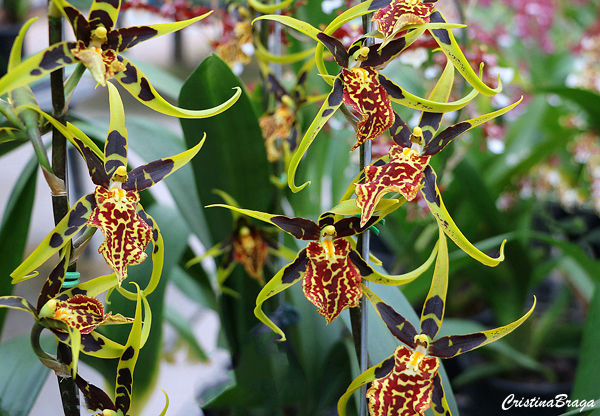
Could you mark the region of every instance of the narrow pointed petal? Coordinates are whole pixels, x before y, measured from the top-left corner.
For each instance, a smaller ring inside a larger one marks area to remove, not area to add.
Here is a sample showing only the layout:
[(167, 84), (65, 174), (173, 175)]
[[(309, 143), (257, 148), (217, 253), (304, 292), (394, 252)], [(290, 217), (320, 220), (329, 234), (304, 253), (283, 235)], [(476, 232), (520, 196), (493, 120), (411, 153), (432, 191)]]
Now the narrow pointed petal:
[(427, 335), (430, 339), (434, 339), (441, 327), (443, 319), (448, 285), (449, 264), (447, 243), (444, 231), (439, 227), (439, 248), (431, 286), (425, 301), (421, 315), (420, 327), (421, 333)]
[(464, 107), (473, 99), (478, 95), (478, 91), (474, 90), (460, 100), (447, 103), (442, 103), (418, 97), (404, 90), (382, 74), (378, 75), (380, 84), (386, 89), (392, 101), (407, 107), (423, 111), (438, 112), (448, 112), (455, 111)]
[(108, 190), (98, 185), (95, 191), (94, 196), (97, 205), (87, 222), (88, 226), (100, 228), (106, 239), (101, 244), (98, 251), (104, 258), (107, 263), (115, 272), (120, 283), (127, 278), (127, 266), (141, 264), (146, 258), (145, 249), (152, 238), (153, 230), (137, 213), (137, 207), (139, 200), (139, 194), (135, 191), (126, 191), (122, 189), (114, 189)]
[(176, 171), (190, 161), (196, 155), (203, 145), (206, 139), (206, 133), (202, 140), (194, 147), (174, 156), (153, 161), (135, 168), (128, 173), (126, 181), (122, 185), (123, 189), (128, 190), (135, 190), (139, 192), (152, 186)]
[[(409, 283), (416, 279), (431, 267), (438, 252), (438, 244), (436, 243), (429, 257), (423, 264), (413, 271), (400, 275), (386, 275), (379, 272), (372, 268), (370, 274), (362, 274), (362, 277), (366, 280), (379, 284), (388, 285), (401, 285)], [(369, 268), (359, 266), (360, 261), (365, 262), (362, 258), (357, 258), (356, 255), (351, 257), (352, 261), (362, 270), (368, 271)]]
[(70, 259), (71, 246), (69, 243), (62, 251), (60, 260), (56, 267), (51, 271), (39, 295), (37, 303), (37, 311), (40, 312), (42, 307), (50, 300), (55, 298), (59, 293), (63, 283)]
[(110, 184), (110, 178), (106, 173), (103, 160), (103, 153), (93, 141), (79, 129), (69, 123), (65, 126), (49, 115), (34, 107), (27, 107), (36, 111), (45, 118), (59, 131), (69, 140), (82, 156), (86, 162), (89, 174), (94, 184), (108, 188)]
[(35, 317), (37, 317), (37, 312), (35, 308), (25, 299), (21, 297), (17, 296), (2, 296), (0, 299), (0, 308), (7, 308), (21, 310), (31, 313)]
[(73, 29), (73, 31), (77, 40), (84, 42), (85, 46), (88, 46), (91, 39), (91, 29), (87, 20), (80, 11), (65, 0), (52, 0), (53, 6), (57, 7), (67, 19)]
[(343, 102), (344, 92), (343, 80), (338, 76), (335, 80), (333, 88), (325, 100), (319, 111), (311, 123), (290, 162), (288, 170), (288, 185), (293, 192), (297, 193), (310, 183), (310, 181), (305, 183), (299, 187), (295, 185), (295, 174), (300, 161), (319, 132), (324, 125), (340, 106)]
[(389, 152), (390, 161), (382, 166), (366, 166), (364, 170), (365, 176), (365, 183), (355, 184), (356, 204), (361, 210), (361, 224), (365, 224), (369, 221), (382, 197), (388, 192), (399, 192), (408, 201), (414, 200), (423, 182), (423, 173), (429, 162), (430, 156), (419, 156), (417, 152), (409, 148), (403, 148), (398, 145), (392, 145)]
[(92, 30), (96, 29), (100, 25), (104, 26), (108, 31), (111, 31), (117, 22), (121, 4), (121, 0), (94, 0), (90, 9), (88, 22)]
[(14, 284), (26, 279), (28, 273), (37, 268), (67, 244), (82, 228), (86, 226), (88, 219), (96, 205), (94, 194), (87, 194), (78, 200), (67, 214), (54, 229), (39, 245), (11, 274)]
[(126, 415), (130, 409), (133, 383), (133, 374), (141, 346), (142, 334), (142, 317), (141, 292), (137, 284), (132, 283), (136, 285), (138, 294), (137, 298), (135, 315), (131, 330), (123, 353), (119, 361), (117, 368), (117, 375), (115, 391), (115, 403), (117, 410)]
[(226, 110), (234, 104), (241, 95), (241, 88), (235, 87), (235, 93), (229, 100), (222, 104), (209, 109), (201, 110), (189, 110), (180, 108), (172, 105), (162, 98), (154, 88), (150, 84), (146, 76), (134, 65), (120, 54), (117, 59), (126, 66), (126, 70), (115, 73), (115, 79), (135, 98), (143, 104), (156, 111), (166, 115), (183, 118), (205, 118), (213, 116)]
[(423, 150), (423, 155), (433, 155), (438, 153), (450, 142), (465, 132), (490, 120), (506, 113), (514, 108), (523, 100), (522, 96), (518, 101), (504, 108), (478, 117), (458, 123), (447, 128), (433, 139), (427, 143)]
[(257, 318), (280, 336), (279, 341), (286, 341), (285, 333), (272, 321), (269, 319), (262, 309), (262, 304), (268, 299), (304, 278), (306, 272), (308, 261), (306, 249), (302, 249), (298, 254), (295, 260), (281, 269), (272, 279), (267, 282), (258, 295), (256, 301), (256, 306), (253, 312)]
[(446, 399), (444, 391), (440, 374), (438, 373), (434, 379), (433, 383), (434, 383), (431, 406), (435, 416), (447, 416), (451, 415), (449, 406)]
[(507, 335), (521, 325), (531, 314), (535, 308), (536, 304), (536, 299), (534, 296), (534, 301), (532, 306), (529, 311), (517, 320), (507, 325), (497, 328), (485, 331), (464, 335), (455, 335), (442, 337), (430, 344), (429, 349), (429, 354), (436, 357), (443, 358), (451, 358), (495, 341)]
[[(440, 102), (447, 102), (449, 98), (452, 89), (454, 78), (454, 67), (448, 59), (443, 72), (432, 91), (428, 97), (429, 100)], [(421, 128), (424, 142), (422, 145), (428, 144), (439, 129), (444, 113), (432, 112), (422, 112), (419, 122), (419, 127)]]
[(378, 364), (368, 369), (356, 378), (350, 385), (341, 397), (338, 402), (337, 408), (339, 416), (346, 416), (346, 409), (348, 401), (354, 392), (364, 385), (370, 383), (375, 379), (384, 377), (392, 371), (394, 364), (394, 356), (392, 355)]
[(348, 68), (349, 64), (349, 57), (345, 47), (340, 41), (324, 33), (317, 34), (317, 38), (329, 51), (338, 65), (343, 68)]
[(262, 60), (266, 62), (284, 64), (291, 64), (296, 62), (301, 61), (314, 56), (315, 50), (314, 48), (304, 50), (300, 52), (292, 53), (284, 55), (275, 55), (269, 52), (260, 42), (256, 44), (255, 54)]
[[(461, 74), (473, 88), (482, 94), (488, 96), (493, 96), (502, 90), (501, 82), (499, 77), (497, 88), (493, 89), (484, 84), (483, 82), (472, 69), (468, 61), (465, 57), (451, 31), (447, 29), (431, 29), (430, 32), (446, 56), (454, 65)], [(430, 17), (430, 21), (434, 23), (446, 23), (446, 20), (439, 11), (435, 11)]]
[(305, 240), (318, 240), (320, 237), (320, 230), (317, 224), (313, 221), (299, 217), (293, 218), (288, 217), (240, 208), (233, 206), (221, 204), (214, 204), (206, 207), (206, 208), (215, 207), (221, 207), (229, 209), (274, 225), (298, 239)]
[(175, 32), (203, 19), (213, 13), (211, 11), (203, 15), (190, 19), (178, 22), (159, 24), (144, 26), (127, 27), (110, 31), (107, 36), (107, 48), (114, 50), (118, 53), (123, 52), (132, 47), (147, 40)]
[(264, 15), (260, 16), (253, 20), (253, 25), (256, 21), (263, 20), (268, 20), (275, 21), (299, 31), (310, 37), (316, 41), (319, 41), (317, 35), (322, 32), (320, 30), (305, 22), (294, 18), (289, 16), (281, 15)]
[(85, 282), (80, 283), (74, 287), (63, 291), (55, 298), (58, 300), (65, 300), (76, 295), (84, 295), (94, 297), (104, 292), (118, 284), (115, 273), (110, 274), (98, 277)]
[(108, 83), (110, 110), (110, 124), (104, 151), (104, 165), (106, 173), (111, 179), (116, 169), (122, 166), (127, 168), (128, 148), (128, 138), (127, 131), (125, 127), (125, 117), (123, 105), (117, 89), (112, 83)]
[(406, 415), (423, 416), (425, 411), (430, 407), (434, 385), (434, 379), (438, 372), (440, 363), (436, 357), (425, 357), (420, 359), (416, 365), (413, 362), (413, 352), (405, 346), (398, 346), (394, 353), (394, 365), (391, 372), (382, 378), (375, 379), (366, 394), (369, 401), (369, 411), (371, 415)]
[(374, 307), (376, 311), (388, 328), (394, 337), (413, 349), (416, 347), (415, 338), (418, 334), (415, 328), (409, 321), (399, 314), (390, 306), (384, 302), (368, 288), (363, 286), (363, 291)]
[(410, 138), (412, 131), (409, 126), (405, 123), (397, 113), (395, 113), (395, 119), (394, 123), (390, 129), (390, 133), (392, 138), (396, 144), (404, 148), (410, 148), (412, 145)]
[(360, 63), (360, 67), (371, 67), (379, 69), (383, 69), (390, 62), (411, 45), (426, 31), (422, 28), (418, 28), (401, 37), (391, 41), (382, 48), (380, 43), (369, 46), (369, 52), (366, 59)]
[(309, 262), (303, 281), (303, 291), (306, 298), (317, 307), (318, 313), (325, 317), (327, 323), (332, 322), (343, 310), (358, 306), (362, 297), (361, 276), (359, 268), (350, 260), (349, 255), (353, 251), (347, 239), (340, 238), (333, 241), (333, 253), (329, 253), (322, 243), (310, 242), (307, 246), (306, 251)]
[(273, 4), (268, 4), (262, 3), (257, 0), (248, 0), (248, 5), (257, 11), (265, 14), (268, 13), (273, 13), (279, 10), (283, 10), (293, 3), (294, 0), (285, 0), (279, 3)]
[(64, 67), (64, 66), (78, 62), (77, 58), (71, 53), (71, 49), (77, 48), (77, 42), (65, 41), (54, 45), (32, 56), (14, 68), (0, 79), (0, 97), (8, 92), (31, 83), (43, 77), (53, 71)]
[(102, 390), (96, 386), (89, 383), (78, 375), (77, 375), (75, 379), (77, 386), (83, 395), (88, 410), (93, 411), (111, 410), (116, 411), (116, 408), (110, 397)]
[[(113, 341), (95, 331), (88, 334), (82, 334), (81, 341), (80, 351), (87, 355), (99, 358), (106, 359), (119, 358), (122, 354), (124, 350), (124, 346)], [(54, 335), (62, 342), (70, 346), (71, 345), (68, 333), (62, 332), (54, 331)]]
[(22, 57), (23, 53), (23, 48), (24, 38), (29, 28), (37, 19), (37, 17), (29, 19), (20, 29), (19, 33), (15, 39), (12, 46), (9, 57), (7, 68), (8, 72), (14, 70), (21, 62)]
[(500, 262), (504, 260), (504, 245), (506, 241), (505, 239), (500, 248), (498, 257), (494, 258), (486, 255), (470, 243), (458, 228), (447, 211), (436, 183), (436, 174), (429, 165), (424, 172), (424, 185), (421, 191), (430, 210), (436, 219), (440, 228), (442, 228), (446, 234), (451, 239), (464, 251), (473, 258), (481, 263), (491, 267), (497, 266)]

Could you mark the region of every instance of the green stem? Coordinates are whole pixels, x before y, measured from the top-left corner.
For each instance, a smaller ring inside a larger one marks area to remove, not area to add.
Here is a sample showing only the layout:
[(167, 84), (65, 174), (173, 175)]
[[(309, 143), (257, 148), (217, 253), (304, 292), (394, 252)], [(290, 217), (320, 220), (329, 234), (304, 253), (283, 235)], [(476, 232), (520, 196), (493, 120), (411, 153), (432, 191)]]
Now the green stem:
[(70, 101), (77, 85), (81, 78), (85, 72), (86, 68), (82, 63), (78, 63), (75, 69), (64, 85), (64, 93), (66, 97), (66, 103), (68, 104)]
[[(53, 117), (66, 126), (65, 88), (64, 90), (64, 68), (55, 71), (50, 74), (51, 90), (53, 109)], [(78, 389), (73, 378), (57, 376), (63, 406), (64, 416), (80, 416)], [(52, 143), (52, 166), (55, 175), (66, 183), (67, 160), (66, 153), (67, 148), (66, 139), (57, 129), (53, 128)], [(63, 217), (68, 213), (69, 209), (68, 199), (66, 194), (62, 195), (52, 195), (52, 201), (54, 218), (55, 224), (58, 224)], [(51, 46), (62, 41), (63, 26), (62, 17), (57, 17), (49, 16), (49, 42)], [(61, 361), (61, 348), (59, 344), (58, 353), (58, 360)]]

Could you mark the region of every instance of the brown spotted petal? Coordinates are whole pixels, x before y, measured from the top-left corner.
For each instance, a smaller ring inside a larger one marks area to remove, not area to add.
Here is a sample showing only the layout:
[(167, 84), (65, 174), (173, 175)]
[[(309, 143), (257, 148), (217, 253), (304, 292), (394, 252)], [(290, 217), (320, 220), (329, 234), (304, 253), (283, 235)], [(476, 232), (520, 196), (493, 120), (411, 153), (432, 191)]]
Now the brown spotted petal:
[(429, 23), (431, 14), (434, 8), (434, 3), (430, 2), (424, 3), (420, 0), (392, 0), (388, 6), (380, 9), (374, 13), (372, 20), (376, 25), (378, 31), (381, 32), (386, 40), (403, 29), (402, 28), (409, 25)]
[(345, 239), (338, 239), (333, 241), (317, 242), (310, 242), (306, 249), (308, 260), (307, 270), (303, 280), (303, 290), (306, 298), (318, 308), (318, 312), (330, 323), (345, 309), (358, 306), (362, 294), (360, 270), (348, 258), (351, 251), (350, 243)]
[(352, 147), (351, 151), (361, 145), (366, 141), (376, 138), (382, 134), (393, 125), (395, 116), (393, 111), (392, 104), (387, 92), (379, 82), (377, 75), (377, 71), (371, 68), (357, 68), (349, 69), (342, 68), (344, 82), (343, 99), (344, 103), (352, 108), (362, 116), (362, 120), (358, 122), (357, 131), (357, 143)]
[(264, 283), (263, 271), (262, 270), (268, 254), (268, 246), (258, 231), (249, 227), (242, 227), (237, 237), (233, 241), (233, 256), (236, 262), (243, 264), (248, 275), (262, 283)]
[(408, 202), (415, 198), (423, 181), (423, 171), (428, 165), (430, 156), (419, 156), (417, 152), (409, 148), (394, 145), (389, 149), (390, 161), (383, 166), (365, 166), (365, 184), (355, 184), (356, 202), (361, 211), (361, 227), (371, 218), (377, 204), (387, 192), (399, 192)]
[(137, 214), (136, 207), (139, 201), (139, 194), (135, 191), (127, 191), (120, 189), (114, 189), (108, 190), (98, 185), (95, 191), (95, 195), (97, 206), (92, 213), (88, 221), (88, 226), (100, 228), (105, 237), (105, 241), (101, 244), (98, 251), (102, 255), (107, 263), (115, 272), (120, 284), (127, 276), (127, 266), (140, 264), (147, 256), (144, 251), (152, 237), (152, 228)]
[(51, 318), (65, 322), (68, 326), (79, 330), (81, 334), (87, 334), (91, 332), (98, 326), (104, 322), (108, 316), (104, 316), (104, 308), (101, 302), (96, 298), (83, 295), (76, 295), (65, 301), (57, 301), (53, 316)]
[(369, 401), (369, 411), (371, 416), (401, 415), (406, 416), (423, 416), (425, 412), (431, 405), (434, 382), (439, 366), (439, 360), (434, 357), (421, 357), (419, 361), (412, 356), (420, 353), (414, 352), (405, 346), (399, 346), (394, 353), (395, 364), (391, 372), (382, 378), (374, 380), (367, 392), (367, 397)]

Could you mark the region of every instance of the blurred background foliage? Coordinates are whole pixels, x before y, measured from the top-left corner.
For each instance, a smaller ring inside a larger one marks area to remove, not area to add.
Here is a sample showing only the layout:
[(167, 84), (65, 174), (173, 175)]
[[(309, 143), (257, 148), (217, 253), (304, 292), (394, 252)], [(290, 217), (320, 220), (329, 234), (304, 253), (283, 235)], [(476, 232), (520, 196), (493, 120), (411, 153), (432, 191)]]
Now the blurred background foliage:
[[(506, 260), (496, 268), (485, 268), (451, 245), (450, 286), (442, 335), (465, 333), (508, 323), (523, 315), (535, 294), (539, 300), (534, 316), (508, 337), (460, 360), (445, 363), (452, 388), (446, 387), (454, 414), (479, 415), (478, 406), (497, 410), (507, 393), (500, 393), (506, 379), (540, 386), (552, 396), (565, 391), (572, 399), (595, 400), (600, 398), (600, 373), (596, 359), (600, 337), (600, 263), (600, 65), (600, 25), (598, 0), (439, 0), (438, 5), (449, 21), (466, 23), (468, 28), (454, 31), (474, 69), (484, 62), (484, 82), (495, 87), (499, 74), (505, 89), (493, 99), (479, 97), (463, 110), (445, 115), (445, 126), (497, 109), (524, 97), (517, 109), (464, 135), (433, 161), (448, 211), (466, 236), (483, 250), (493, 250), (506, 238)], [(281, 163), (269, 164), (258, 117), (273, 107), (252, 52), (232, 60), (225, 47), (237, 47), (234, 25), (249, 18), (222, 2), (174, 0), (166, 3), (136, 0), (125, 3), (123, 17), (134, 21), (160, 15), (166, 19), (183, 19), (215, 8), (214, 14), (204, 22), (201, 37), (177, 37), (163, 55), (166, 62), (158, 67), (151, 63), (142, 68), (160, 92), (187, 109), (209, 108), (231, 97), (231, 87), (242, 86), (245, 92), (235, 106), (217, 117), (165, 125), (152, 114), (126, 116), (131, 150), (145, 161), (177, 153), (196, 144), (206, 131), (207, 141), (194, 161), (165, 181), (172, 202), (146, 191), (141, 201), (162, 229), (168, 251), (160, 288), (149, 298), (154, 313), (151, 340), (142, 351), (134, 385), (138, 411), (155, 387), (160, 361), (165, 359), (162, 326), (172, 326), (195, 358), (210, 359), (213, 351), (203, 351), (192, 323), (178, 315), (176, 305), (164, 304), (167, 285), (173, 285), (199, 306), (216, 311), (221, 321), (217, 348), (226, 348), (232, 356), (225, 383), (197, 392), (206, 415), (334, 415), (336, 402), (358, 371), (346, 314), (326, 327), (297, 287), (272, 301), (265, 309), (290, 336), (283, 344), (254, 317), (253, 310), (260, 285), (238, 265), (224, 284), (240, 296), (223, 295), (215, 279), (221, 257), (186, 268), (187, 261), (230, 237), (234, 227), (230, 211), (202, 206), (224, 202), (213, 190), (228, 192), (243, 208), (313, 219), (336, 204), (358, 172), (358, 156), (347, 152), (355, 137), (349, 122), (337, 114), (316, 139), (299, 168), (297, 183), (312, 180), (312, 184), (297, 195), (275, 184), (283, 169)], [(389, 215), (371, 244), (372, 251), (391, 275), (411, 270), (424, 262), (437, 236), (435, 219), (428, 215), (424, 202), (417, 199)], [(24, 253), (35, 186), (35, 165), (28, 164), (11, 192), (3, 196), (4, 214), (0, 231), (0, 269), (6, 277)], [(385, 69), (384, 73), (412, 93), (423, 96), (431, 89), (445, 62), (442, 54), (432, 49), (434, 43), (425, 36)], [(389, 289), (378, 294), (415, 322), (431, 282), (431, 271), (407, 286)], [(293, 15), (317, 27), (327, 24), (352, 1), (312, 1), (293, 3)], [(69, 115), (78, 127), (101, 143), (108, 127), (108, 117), (80, 110), (76, 96)], [(369, 327), (371, 363), (378, 362), (392, 351), (397, 342), (376, 319)], [(296, 33), (282, 34), (282, 50), (293, 54), (314, 45)], [(15, 369), (7, 381), (0, 381), (0, 407), (4, 410), (13, 384), (28, 382), (23, 373)], [(281, 83), (291, 91), (301, 62), (281, 67)], [(329, 90), (313, 69), (307, 83), (306, 95), (319, 95)], [(1, 164), (10, 166), (12, 151), (25, 141), (0, 141)], [(115, 362), (85, 359), (112, 383)], [(313, 103), (298, 110), (301, 130), (305, 130), (319, 107)], [(181, 53), (197, 42), (218, 54), (191, 58)], [(112, 294), (111, 309), (130, 316), (133, 305)], [(32, 386), (33, 394), (8, 415), (28, 413), (41, 386)], [(360, 29), (360, 22), (350, 22), (335, 34), (341, 39), (351, 39)], [(380, 137), (373, 145), (374, 159), (388, 152), (390, 137)], [(263, 273), (269, 279), (286, 261), (270, 256)], [(416, 125), (417, 111), (395, 107), (410, 126)], [(131, 268), (131, 278), (142, 284), (148, 264)], [(0, 360), (17, 359), (9, 343), (0, 346)], [(286, 235), (274, 239), (297, 252), (298, 242)], [(128, 334), (113, 327), (109, 336), (123, 343)], [(450, 100), (462, 97), (467, 87), (458, 82)], [(10, 294), (13, 288), (2, 278), (0, 295)], [(24, 366), (37, 364), (32, 356), (19, 358)], [(83, 10), (89, 3), (82, 0), (72, 3)], [(526, 391), (513, 385), (507, 392)], [(5, 7), (19, 8), (5, 0)], [(0, 311), (0, 330), (5, 316)]]

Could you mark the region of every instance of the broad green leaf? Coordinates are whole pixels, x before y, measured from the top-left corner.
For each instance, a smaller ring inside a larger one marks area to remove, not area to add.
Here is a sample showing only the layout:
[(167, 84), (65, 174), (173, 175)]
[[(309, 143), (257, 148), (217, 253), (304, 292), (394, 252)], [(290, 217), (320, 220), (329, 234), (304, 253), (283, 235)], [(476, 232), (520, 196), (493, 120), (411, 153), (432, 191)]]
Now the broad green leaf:
[[(12, 294), (13, 287), (8, 276), (19, 264), (23, 257), (26, 245), (35, 194), (37, 169), (37, 160), (31, 159), (22, 172), (9, 197), (0, 228), (0, 296)], [(0, 312), (0, 335), (2, 330), (7, 311), (3, 309)]]
[[(6, 342), (0, 344), (0, 368), (2, 368), (2, 377), (0, 377), (0, 414), (12, 416), (27, 416), (33, 406), (50, 370), (42, 364), (32, 350), (28, 333)], [(44, 338), (52, 344), (52, 335)]]
[[(204, 205), (222, 202), (220, 197), (211, 191), (218, 188), (230, 195), (244, 208), (268, 212), (273, 190), (269, 180), (271, 169), (267, 159), (262, 133), (251, 103), (245, 91), (233, 107), (223, 113), (207, 119), (181, 120), (183, 130), (188, 147), (195, 146), (206, 132), (207, 138), (202, 150), (192, 161), (199, 197)], [(179, 97), (179, 105), (188, 108), (198, 108), (216, 105), (226, 99), (232, 88), (242, 86), (240, 81), (219, 57), (212, 55), (204, 60), (186, 81)], [(206, 210), (205, 215), (213, 242), (222, 241), (230, 234), (232, 222), (231, 214), (224, 210)]]
[(588, 114), (588, 121), (597, 128), (600, 128), (600, 94), (592, 91), (575, 88), (570, 88), (562, 86), (556, 86), (539, 89), (537, 92), (542, 93), (551, 93), (556, 94), (563, 98), (575, 103)]

